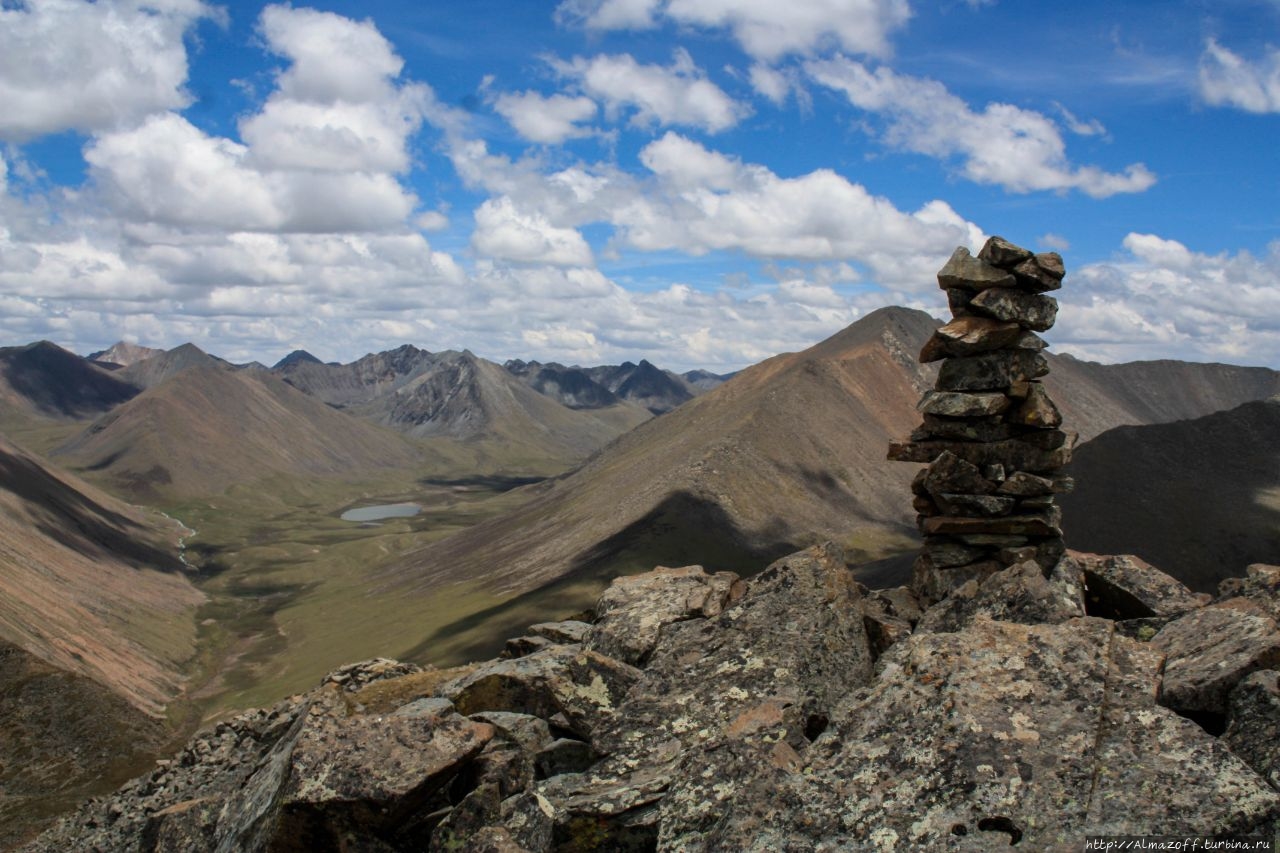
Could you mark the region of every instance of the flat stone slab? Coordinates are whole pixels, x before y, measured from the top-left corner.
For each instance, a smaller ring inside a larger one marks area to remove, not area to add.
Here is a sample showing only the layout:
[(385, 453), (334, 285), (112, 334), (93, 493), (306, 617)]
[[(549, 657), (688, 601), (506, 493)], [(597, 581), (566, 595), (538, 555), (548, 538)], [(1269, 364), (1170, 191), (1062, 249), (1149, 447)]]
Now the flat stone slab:
[(1228, 695), (1238, 682), (1252, 671), (1280, 666), (1280, 637), (1276, 622), (1249, 600), (1237, 598), (1188, 612), (1161, 629), (1151, 641), (1151, 646), (1167, 654), (1161, 702), (1169, 707), (1184, 712), (1226, 713)]

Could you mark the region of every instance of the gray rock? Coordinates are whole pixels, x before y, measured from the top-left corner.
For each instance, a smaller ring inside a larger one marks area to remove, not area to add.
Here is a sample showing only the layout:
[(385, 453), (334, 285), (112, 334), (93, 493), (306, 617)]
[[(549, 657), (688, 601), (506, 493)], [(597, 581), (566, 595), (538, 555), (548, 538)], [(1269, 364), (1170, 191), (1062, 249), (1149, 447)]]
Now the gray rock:
[(542, 636), (528, 635), (509, 639), (505, 641), (504, 648), (498, 657), (508, 659), (523, 657), (536, 652), (562, 644)]
[(583, 643), (592, 627), (590, 623), (576, 620), (567, 620), (566, 621), (539, 623), (529, 626), (528, 633), (532, 635), (544, 637), (554, 642), (562, 644), (578, 644)]
[(553, 740), (548, 721), (530, 714), (501, 711), (486, 711), (470, 715), (471, 719), (491, 725), (501, 737), (517, 744), (532, 757), (549, 745)]
[(1015, 427), (996, 418), (959, 418), (941, 417), (930, 414), (924, 414), (921, 427), (911, 434), (912, 441), (953, 440), (969, 442), (996, 442), (1012, 439), (1021, 434)]
[(568, 645), (554, 647), (517, 659), (492, 661), (465, 675), (436, 687), (438, 695), (450, 699), (461, 713), (469, 715), (485, 711), (507, 711), (532, 714), (546, 719), (560, 713), (574, 733), (586, 738), (616, 711), (617, 704), (640, 675), (640, 671), (624, 663), (578, 646)]
[(1275, 621), (1257, 606), (1246, 599), (1233, 599), (1191, 611), (1166, 625), (1149, 644), (1167, 654), (1161, 703), (1180, 712), (1205, 712), (1223, 714), (1227, 711), (1227, 696), (1239, 681), (1253, 671), (1280, 665), (1280, 634)]
[(1057, 253), (1050, 252), (1036, 255), (1021, 262), (1012, 268), (1019, 287), (1030, 292), (1036, 293), (1057, 290), (1061, 288), (1065, 270), (1062, 259)]
[(940, 287), (947, 290), (958, 289), (973, 291), (993, 287), (1012, 287), (1015, 283), (1014, 277), (1010, 272), (998, 269), (986, 262), (972, 256), (966, 247), (958, 247), (937, 275)]
[(650, 572), (615, 579), (596, 604), (597, 620), (585, 638), (584, 647), (632, 664), (643, 665), (651, 653), (664, 626), (690, 619), (714, 617), (744, 589), (737, 575), (730, 572), (707, 574), (700, 565), (678, 568), (659, 567)]
[(1017, 471), (1007, 477), (997, 489), (997, 493), (1024, 497), (1052, 495), (1055, 491), (1053, 479), (1038, 476), (1022, 471)]
[(1219, 600), (1241, 597), (1246, 598), (1258, 605), (1274, 619), (1280, 622), (1280, 566), (1257, 563), (1248, 565), (1245, 578), (1230, 578), (1222, 581), (1219, 587)]
[(567, 773), (580, 773), (589, 769), (600, 756), (588, 743), (576, 739), (559, 738), (545, 746), (533, 759), (538, 778), (546, 778)]
[(1024, 262), (1033, 259), (1033, 253), (999, 236), (992, 236), (986, 242), (978, 254), (978, 258), (996, 267), (1003, 269), (1011, 269)]
[(1015, 322), (1032, 331), (1043, 332), (1053, 327), (1057, 315), (1058, 305), (1054, 298), (1010, 288), (994, 288), (981, 292), (971, 300), (968, 306), (969, 310), (998, 320)]
[(346, 692), (354, 692), (376, 681), (423, 672), (423, 667), (413, 664), (386, 658), (374, 658), (345, 665), (326, 675), (321, 684), (339, 684)]
[(976, 465), (961, 458), (952, 452), (944, 451), (926, 467), (922, 482), (923, 490), (935, 497), (945, 493), (963, 493), (973, 495), (986, 495), (996, 490), (996, 484), (986, 479)]
[[(922, 554), (913, 565), (911, 590), (923, 604), (931, 604), (945, 599), (956, 590), (972, 582), (979, 584), (1005, 567), (996, 560), (978, 560), (962, 565), (937, 568), (926, 554)], [(985, 549), (980, 553), (986, 553)]]
[(953, 632), (962, 630), (980, 616), (996, 620), (1029, 624), (1055, 624), (1083, 616), (1085, 612), (1081, 579), (1077, 568), (1063, 561), (1047, 579), (1039, 564), (1031, 559), (998, 571), (981, 581), (971, 580), (950, 592), (949, 596), (926, 611), (916, 627), (919, 632)]
[(936, 498), (939, 507), (948, 515), (961, 515), (995, 517), (1008, 515), (1014, 508), (1016, 503), (1015, 499), (1010, 497), (987, 495), (974, 495), (947, 493), (939, 493)]
[(1076, 849), (1082, 837), (1094, 833), (1244, 834), (1265, 827), (1280, 814), (1280, 799), (1257, 775), (1197, 726), (1154, 704), (1161, 657), (1145, 646), (1115, 635), (1111, 622), (1082, 618), (1057, 625), (1026, 626), (979, 619), (961, 633), (914, 635), (892, 648), (881, 662), (881, 675), (869, 689), (852, 695), (794, 772), (770, 773), (733, 792), (717, 810), (725, 815), (692, 849), (839, 851), (855, 843), (882, 850), (1002, 849), (1017, 840), (1020, 850)]
[(921, 412), (934, 415), (959, 418), (978, 417), (1000, 414), (1009, 408), (1011, 400), (1003, 394), (994, 392), (980, 393), (926, 391), (916, 409)]
[(1275, 787), (1280, 789), (1280, 674), (1273, 670), (1253, 672), (1240, 681), (1229, 696), (1228, 725), (1222, 740), (1232, 751)]
[(963, 392), (990, 391), (1007, 388), (1016, 383), (1037, 378), (1048, 373), (1048, 366), (1043, 356), (1036, 352), (1025, 350), (1004, 350), (969, 357), (949, 359), (943, 363), (938, 375), (936, 388), (942, 391)]
[(1091, 615), (1118, 620), (1127, 620), (1176, 615), (1209, 604), (1209, 596), (1194, 593), (1182, 583), (1135, 556), (1130, 555), (1102, 556), (1071, 551), (1068, 557), (1082, 570), (1085, 581), (1087, 606)]
[(890, 460), (929, 463), (948, 451), (980, 468), (993, 464), (1002, 464), (1010, 469), (1042, 474), (1053, 474), (1071, 460), (1071, 447), (1065, 443), (1060, 447), (1043, 449), (1021, 439), (1011, 439), (1004, 441), (986, 443), (942, 440), (931, 441), (891, 442), (888, 456)]

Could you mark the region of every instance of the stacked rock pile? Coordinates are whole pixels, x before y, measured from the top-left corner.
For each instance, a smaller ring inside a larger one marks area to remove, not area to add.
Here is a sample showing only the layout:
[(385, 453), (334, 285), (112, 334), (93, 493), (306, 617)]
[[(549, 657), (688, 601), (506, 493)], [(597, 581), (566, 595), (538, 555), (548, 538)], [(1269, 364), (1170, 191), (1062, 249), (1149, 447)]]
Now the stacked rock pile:
[(1058, 301), (1044, 293), (1060, 289), (1065, 269), (1057, 253), (1034, 254), (999, 237), (990, 238), (975, 258), (965, 247), (958, 247), (937, 277), (946, 293), (954, 319), (936, 331), (919, 354), (922, 362), (942, 361), (934, 390), (926, 392), (918, 407), (924, 419), (909, 441), (890, 444), (889, 459), (928, 464), (913, 481), (914, 505), (925, 544), (914, 568), (913, 587), (918, 596), (937, 601), (971, 578), (980, 581), (1009, 565), (1035, 559), (1047, 576), (1064, 553), (1059, 510), (1053, 494), (1069, 490), (1072, 481), (1058, 472), (1069, 459), (1074, 437), (1061, 429), (1062, 417), (1039, 380), (1049, 369), (1042, 352), (1048, 344), (1037, 334), (1053, 327)]

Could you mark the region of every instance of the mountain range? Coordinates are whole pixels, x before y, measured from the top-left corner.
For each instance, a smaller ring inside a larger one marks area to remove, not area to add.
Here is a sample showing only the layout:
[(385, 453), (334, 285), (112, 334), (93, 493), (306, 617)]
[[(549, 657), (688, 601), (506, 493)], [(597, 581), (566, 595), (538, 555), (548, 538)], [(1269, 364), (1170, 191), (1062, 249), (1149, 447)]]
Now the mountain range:
[[(734, 570), (825, 539), (841, 543), (855, 564), (886, 557), (886, 563), (861, 569), (867, 582), (901, 582), (911, 558), (887, 559), (916, 547), (913, 513), (905, 496), (914, 471), (884, 459), (888, 441), (906, 436), (919, 420), (915, 405), (933, 379), (932, 368), (918, 364), (916, 355), (939, 323), (924, 312), (891, 308), (877, 311), (807, 351), (777, 356), (739, 373), (731, 381), (626, 434), (569, 475), (532, 488), (529, 501), (505, 515), (413, 551), (387, 569), (387, 583), (422, 592), (464, 578), (484, 578), (488, 588), (521, 599), (554, 600), (570, 587), (587, 597), (613, 576), (654, 566), (700, 563), (710, 569)], [(1075, 431), (1090, 439), (1120, 423), (1145, 424), (1196, 417), (1280, 392), (1280, 373), (1263, 368), (1169, 362), (1103, 366), (1067, 357), (1052, 357), (1048, 383)]]
[[(939, 322), (921, 311), (880, 309), (804, 352), (778, 355), (728, 378), (702, 372), (677, 375), (642, 362), (590, 368), (514, 360), (500, 365), (465, 351), (430, 352), (409, 346), (333, 365), (296, 350), (272, 367), (230, 364), (189, 344), (165, 352), (116, 346), (87, 360), (47, 342), (0, 349), (0, 432), (38, 437), (44, 458), (0, 437), (0, 658), (8, 686), (0, 700), (14, 724), (0, 732), (0, 765), (40, 750), (77, 768), (63, 785), (52, 768), (37, 792), (45, 804), (86, 791), (85, 779), (112, 777), (170, 733), (158, 717), (173, 705), (197, 645), (194, 612), (205, 598), (177, 556), (178, 526), (105, 493), (161, 507), (294, 481), (450, 480), (484, 474), (552, 477), (504, 497), (509, 510), (448, 536), (408, 534), (369, 568), (368, 595), (425, 601), (462, 582), (484, 592), (489, 609), (459, 611), (451, 624), (418, 625), (397, 654), (427, 661), (435, 639), (468, 626), (488, 626), (471, 652), (482, 654), (529, 613), (585, 608), (611, 578), (663, 565), (697, 564), (746, 574), (782, 554), (829, 539), (841, 545), (864, 584), (886, 587), (901, 581), (917, 541), (909, 499), (910, 467), (885, 461), (887, 443), (905, 437), (918, 421), (916, 402), (935, 378), (916, 356)], [(1274, 561), (1280, 489), (1277, 416), (1280, 373), (1269, 369), (1164, 361), (1105, 366), (1052, 354), (1046, 385), (1081, 441), (1073, 468), (1080, 487), (1062, 500), (1069, 543), (1080, 550), (1136, 552), (1200, 590), (1242, 570), (1241, 561)], [(84, 746), (107, 738), (102, 727), (128, 734), (141, 747), (108, 767)], [(0, 822), (37, 801), (12, 799), (10, 778), (0, 772)]]

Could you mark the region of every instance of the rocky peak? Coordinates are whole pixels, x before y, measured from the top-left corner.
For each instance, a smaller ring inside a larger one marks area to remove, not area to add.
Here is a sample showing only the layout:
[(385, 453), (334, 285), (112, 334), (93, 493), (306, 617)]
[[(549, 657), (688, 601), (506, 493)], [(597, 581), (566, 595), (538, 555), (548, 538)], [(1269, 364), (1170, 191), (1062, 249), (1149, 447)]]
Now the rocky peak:
[(31, 844), (27, 850), (504, 850), (508, 851), (745, 850), (843, 850), (856, 843), (878, 850), (1064, 849), (1088, 834), (1259, 834), (1280, 818), (1275, 732), (1280, 731), (1280, 692), (1276, 686), (1275, 571), (1260, 566), (1230, 590), (1236, 597), (1210, 605), (1152, 567), (1126, 558), (1070, 554), (1047, 579), (1033, 559), (969, 582), (932, 607), (906, 589), (868, 591), (854, 581), (838, 549), (826, 544), (784, 558), (751, 579), (684, 566), (617, 579), (598, 601), (593, 622), (542, 623), (509, 643), (504, 658), (441, 671), (382, 659), (342, 667), (311, 692), (219, 724), (113, 795), (92, 801)]

